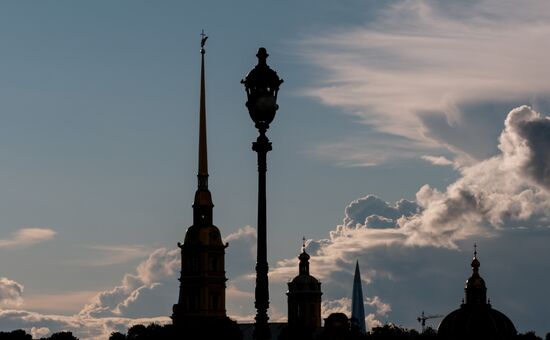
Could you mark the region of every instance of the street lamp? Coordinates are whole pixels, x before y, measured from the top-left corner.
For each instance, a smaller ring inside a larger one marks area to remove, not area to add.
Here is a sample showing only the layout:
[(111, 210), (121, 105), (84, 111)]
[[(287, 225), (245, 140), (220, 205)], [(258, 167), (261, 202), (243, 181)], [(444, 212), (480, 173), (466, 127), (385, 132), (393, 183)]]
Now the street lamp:
[(247, 98), (246, 107), (259, 132), (256, 142), (253, 143), (252, 148), (258, 154), (258, 193), (257, 250), (255, 301), (256, 314), (253, 338), (259, 340), (266, 340), (271, 338), (268, 322), (269, 318), (267, 314), (269, 302), (268, 271), (266, 229), (266, 173), (267, 169), (266, 160), (267, 152), (272, 150), (271, 143), (265, 134), (279, 106), (276, 104), (279, 87), (284, 81), (267, 65), (266, 60), (268, 56), (266, 49), (262, 47), (257, 52), (258, 63), (241, 82), (245, 87)]

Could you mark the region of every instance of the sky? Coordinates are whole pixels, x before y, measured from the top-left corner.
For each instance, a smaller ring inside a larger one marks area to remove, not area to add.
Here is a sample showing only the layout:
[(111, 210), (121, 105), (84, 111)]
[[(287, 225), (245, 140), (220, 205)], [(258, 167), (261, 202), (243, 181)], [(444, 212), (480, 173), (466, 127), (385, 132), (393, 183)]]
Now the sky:
[[(209, 36), (206, 48), (206, 88), (210, 184), (214, 205), (214, 221), (228, 245), (226, 256), (228, 316), (243, 323), (253, 319), (257, 171), (255, 153), (250, 149), (257, 133), (244, 105), (246, 98), (240, 80), (255, 66), (258, 47), (268, 48), (268, 63), (284, 80), (277, 99), (280, 108), (267, 134), (274, 146), (268, 157), (268, 259), (270, 266), (270, 319), (278, 322), (286, 319), (286, 282), (298, 273), (298, 255), (305, 236), (312, 274), (322, 281), (324, 317), (337, 310), (350, 314), (354, 261), (360, 261), (368, 328), (389, 322), (419, 330), (419, 314), (446, 314), (459, 307), (475, 243), (492, 306), (508, 315), (519, 331), (549, 332), (550, 239), (550, 132), (549, 3), (543, 0), (419, 1), (292, 1), (264, 2), (250, 1), (101, 1), (67, 2), (4, 1), (0, 5), (0, 274), (0, 331), (24, 328), (38, 338), (65, 329), (84, 339), (102, 339), (135, 323), (166, 322), (178, 295), (179, 253), (176, 245), (192, 222), (192, 203), (196, 187), (201, 29)], [(435, 328), (440, 318), (428, 321)]]

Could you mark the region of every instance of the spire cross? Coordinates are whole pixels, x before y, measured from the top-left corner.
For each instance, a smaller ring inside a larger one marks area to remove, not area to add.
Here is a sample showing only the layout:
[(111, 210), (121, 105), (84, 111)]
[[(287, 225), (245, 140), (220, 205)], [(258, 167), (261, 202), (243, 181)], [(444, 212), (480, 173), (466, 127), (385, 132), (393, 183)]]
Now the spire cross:
[(305, 253), (305, 249), (306, 245), (305, 246), (306, 239), (304, 235), (302, 239), (303, 240), (302, 249)]
[(477, 258), (477, 243), (474, 243), (474, 257)]

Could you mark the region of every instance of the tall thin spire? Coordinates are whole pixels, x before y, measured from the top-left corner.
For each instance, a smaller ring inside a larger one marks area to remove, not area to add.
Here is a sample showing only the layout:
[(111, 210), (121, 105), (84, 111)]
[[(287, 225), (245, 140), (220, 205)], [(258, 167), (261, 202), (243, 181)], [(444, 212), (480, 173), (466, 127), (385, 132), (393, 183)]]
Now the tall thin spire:
[(204, 59), (205, 51), (204, 47), (205, 43), (208, 38), (202, 30), (201, 37), (201, 73), (200, 96), (200, 117), (199, 138), (198, 173), (198, 186), (199, 190), (203, 190), (208, 189), (208, 168), (207, 145), (206, 120), (206, 112), (205, 89), (205, 63)]
[(364, 335), (366, 332), (364, 302), (361, 279), (358, 262), (357, 259), (354, 277), (352, 297), (352, 307), (351, 322), (357, 326)]
[(194, 212), (194, 225), (200, 225), (207, 226), (212, 224), (212, 210), (213, 206), (211, 194), (208, 188), (208, 176), (207, 139), (206, 127), (205, 76), (205, 48), (204, 50), (205, 43), (208, 38), (202, 30), (201, 37), (201, 47), (200, 51), (201, 55), (201, 82), (200, 86), (199, 133), (198, 168), (198, 172), (197, 177), (198, 181), (198, 185), (193, 206)]

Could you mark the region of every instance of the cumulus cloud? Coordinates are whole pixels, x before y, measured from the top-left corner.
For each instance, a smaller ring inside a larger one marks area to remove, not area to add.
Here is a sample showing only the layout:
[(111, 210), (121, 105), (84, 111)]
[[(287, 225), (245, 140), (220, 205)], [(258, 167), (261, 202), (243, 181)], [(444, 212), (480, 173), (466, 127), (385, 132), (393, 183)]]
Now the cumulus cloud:
[[(177, 278), (180, 267), (180, 249), (168, 250), (163, 247), (152, 252), (149, 257), (138, 265), (134, 273), (124, 275), (120, 285), (108, 290), (96, 294), (89, 303), (84, 306), (79, 313), (72, 315), (43, 314), (24, 310), (0, 310), (0, 329), (26, 329), (35, 336), (66, 330), (71, 331), (78, 337), (84, 339), (106, 339), (112, 331), (125, 331), (134, 324), (155, 322), (160, 323), (170, 322), (171, 305), (177, 300), (178, 288)], [(0, 301), (5, 304), (14, 305), (20, 304), (23, 286), (3, 277), (0, 281)]]
[[(323, 281), (324, 296), (328, 299), (325, 310), (345, 309), (345, 299), (340, 301), (342, 292), (351, 288), (353, 264), (358, 257), (363, 264), (362, 277), (369, 286), (374, 285), (379, 292), (367, 300), (367, 305), (373, 308), (377, 317), (371, 320), (374, 324), (391, 313), (391, 307), (377, 298), (391, 295), (393, 299), (411, 299), (400, 294), (399, 286), (412, 278), (440, 277), (445, 271), (441, 269), (426, 269), (422, 263), (433, 262), (435, 258), (443, 264), (449, 249), (458, 250), (460, 242), (472, 239), (494, 238), (516, 228), (548, 229), (550, 218), (550, 188), (547, 183), (550, 166), (548, 154), (550, 139), (550, 120), (527, 106), (521, 106), (509, 112), (498, 140), (498, 154), (475, 164), (459, 167), (460, 177), (442, 192), (425, 184), (417, 192), (415, 201), (401, 200), (393, 205), (371, 194), (350, 203), (346, 208), (343, 223), (331, 231), (327, 239), (307, 241), (306, 250), (311, 256), (311, 273)], [(275, 282), (282, 282), (296, 273), (297, 259), (280, 260), (270, 274), (270, 279)]]
[(147, 259), (139, 264), (134, 274), (126, 274), (123, 278), (121, 284), (109, 290), (104, 291), (98, 294), (80, 311), (79, 315), (90, 317), (150, 317), (158, 315), (166, 315), (170, 313), (171, 306), (177, 298), (177, 274), (180, 268), (180, 249), (169, 250), (162, 247), (152, 252)]
[(550, 191), (550, 159), (548, 152), (550, 149), (550, 117), (541, 117), (541, 114), (526, 106), (522, 106), (511, 111), (505, 122), (505, 129), (500, 138), (500, 142), (499, 147), (502, 151), (505, 157), (503, 166), (507, 169), (515, 172), (517, 176), (522, 176), (526, 175), (528, 179)]
[[(502, 118), (503, 106), (508, 108), (550, 95), (550, 83), (544, 80), (550, 78), (550, 69), (544, 67), (550, 47), (547, 37), (550, 33), (550, 22), (541, 14), (550, 11), (550, 3), (543, 0), (530, 1), (528, 6), (513, 0), (484, 0), (453, 6), (441, 1), (405, 1), (390, 4), (381, 15), (365, 25), (326, 32), (302, 39), (297, 49), (305, 60), (319, 67), (318, 77), (306, 94), (328, 105), (338, 107), (356, 116), (360, 121), (378, 131), (404, 139), (399, 145), (408, 149), (393, 148), (394, 152), (408, 157), (414, 151), (419, 157), (427, 151), (422, 144), (446, 148), (452, 152), (479, 160), (492, 155), (496, 150), (494, 137), (500, 127), (494, 124), (494, 118)], [(377, 155), (388, 152), (378, 152), (376, 143), (362, 149), (363, 142), (353, 143), (353, 138), (347, 137), (347, 148), (339, 148), (340, 153), (324, 153), (339, 163), (371, 165), (384, 160)], [(332, 142), (320, 149), (334, 148), (339, 142)], [(411, 145), (410, 140), (418, 142)]]
[(346, 208), (345, 212), (344, 225), (347, 227), (354, 227), (364, 225), (375, 228), (382, 227), (395, 227), (398, 219), (404, 216), (410, 216), (415, 214), (419, 211), (420, 207), (414, 202), (403, 199), (400, 200), (393, 205), (389, 204), (383, 200), (373, 195), (368, 196), (352, 201)]
[[(23, 310), (0, 310), (0, 329), (25, 329), (36, 337), (44, 336), (50, 333), (66, 330), (71, 331), (80, 339), (106, 339), (111, 332), (118, 331), (124, 332), (134, 324), (163, 323), (172, 322), (169, 317), (179, 291), (180, 249), (159, 248), (151, 252), (148, 257), (137, 266), (134, 272), (125, 274), (118, 286), (95, 294), (79, 312), (73, 315), (44, 314)], [(237, 264), (229, 266), (239, 273), (249, 273), (254, 267), (253, 253), (255, 249), (256, 231), (248, 225), (225, 237), (230, 244), (229, 248), (232, 252), (229, 256)], [(237, 306), (251, 303), (253, 299), (253, 288), (247, 285), (254, 282), (247, 279), (235, 280), (234, 276), (229, 282), (227, 292), (227, 301)], [(13, 307), (22, 304), (21, 295), (24, 287), (11, 279), (0, 278), (0, 304)], [(124, 247), (96, 247), (108, 251), (135, 254), (144, 252), (141, 247)], [(34, 296), (29, 303), (24, 305), (46, 307), (55, 296)], [(230, 314), (237, 319), (249, 321), (253, 319), (248, 308), (241, 308)], [(272, 320), (287, 317), (274, 306)], [(91, 292), (75, 293), (74, 301), (80, 301), (84, 297), (90, 296)], [(243, 260), (251, 260), (251, 265), (243, 269)], [(244, 283), (245, 288), (238, 287)]]
[[(377, 295), (371, 298), (367, 297), (364, 302), (367, 306), (376, 306), (376, 311), (369, 313), (367, 310), (367, 314), (365, 317), (365, 321), (367, 328), (371, 328), (380, 326), (384, 323), (378, 319), (381, 316), (385, 316), (391, 309), (390, 305), (381, 301), (381, 300)], [(331, 313), (341, 313), (345, 314), (349, 317), (351, 317), (351, 298), (338, 298), (340, 299), (326, 300), (322, 301), (321, 312), (323, 318), (327, 318)]]
[(9, 237), (4, 239), (0, 239), (0, 248), (9, 248), (30, 246), (35, 244), (53, 239), (56, 233), (54, 230), (46, 228), (24, 228), (15, 232)]
[(22, 304), (23, 300), (22, 295), (24, 288), (21, 284), (17, 282), (1, 276), (0, 281), (0, 306), (18, 306)]
[(47, 336), (50, 332), (49, 328), (45, 327), (32, 327), (30, 331), (31, 334), (33, 338), (37, 338), (38, 339)]
[(385, 316), (391, 311), (391, 305), (382, 301), (379, 296), (375, 296), (373, 297), (367, 297), (365, 303), (376, 308), (376, 312), (378, 315)]

